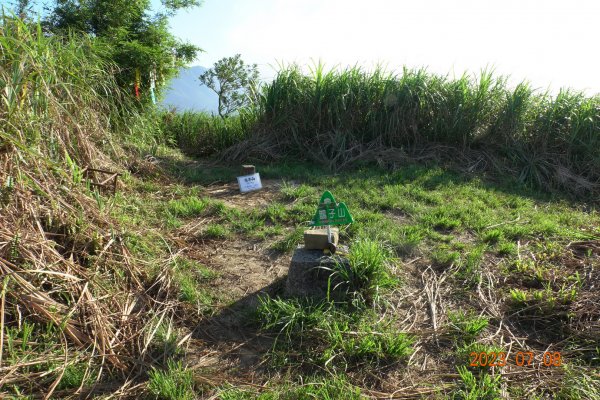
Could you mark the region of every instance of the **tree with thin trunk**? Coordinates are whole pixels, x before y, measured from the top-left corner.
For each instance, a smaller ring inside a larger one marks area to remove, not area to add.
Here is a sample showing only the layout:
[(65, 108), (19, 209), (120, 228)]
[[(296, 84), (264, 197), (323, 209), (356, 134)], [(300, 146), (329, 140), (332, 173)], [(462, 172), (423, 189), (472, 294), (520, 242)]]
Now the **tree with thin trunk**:
[(220, 117), (224, 119), (233, 113), (250, 104), (252, 95), (255, 91), (258, 80), (259, 73), (256, 64), (246, 64), (241, 58), (240, 53), (232, 57), (226, 57), (216, 62), (212, 68), (204, 72), (199, 78), (201, 84), (206, 86), (215, 92), (218, 96), (218, 112)]

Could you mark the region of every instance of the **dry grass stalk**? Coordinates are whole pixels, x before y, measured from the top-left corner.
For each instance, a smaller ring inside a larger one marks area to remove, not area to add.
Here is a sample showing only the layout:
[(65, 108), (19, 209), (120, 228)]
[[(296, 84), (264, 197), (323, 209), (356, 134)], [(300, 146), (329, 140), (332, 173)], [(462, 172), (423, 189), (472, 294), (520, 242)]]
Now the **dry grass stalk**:
[[(0, 299), (0, 387), (10, 383), (47, 397), (57, 388), (68, 365), (75, 362), (86, 366), (85, 375), (100, 383), (108, 373), (113, 378), (139, 375), (153, 362), (147, 350), (155, 318), (169, 319), (174, 310), (168, 296), (168, 281), (149, 282), (139, 262), (131, 257), (109, 214), (99, 209), (97, 199), (86, 187), (83, 177), (83, 166), (90, 165), (101, 168), (120, 169), (107, 155), (104, 142), (112, 140), (114, 125), (123, 111), (119, 103), (123, 98), (114, 81), (112, 69), (95, 51), (93, 42), (84, 38), (67, 41), (41, 35), (21, 21), (5, 17), (0, 28), (0, 51), (3, 55), (0, 65), (0, 81), (8, 83), (0, 95), (0, 190), (0, 284), (4, 285)], [(20, 340), (24, 327), (36, 322), (32, 337)], [(7, 354), (8, 334), (12, 343), (22, 340), (18, 348)], [(157, 291), (162, 297), (160, 302), (152, 300)], [(109, 151), (119, 151), (112, 142)], [(83, 385), (74, 391), (85, 392)]]

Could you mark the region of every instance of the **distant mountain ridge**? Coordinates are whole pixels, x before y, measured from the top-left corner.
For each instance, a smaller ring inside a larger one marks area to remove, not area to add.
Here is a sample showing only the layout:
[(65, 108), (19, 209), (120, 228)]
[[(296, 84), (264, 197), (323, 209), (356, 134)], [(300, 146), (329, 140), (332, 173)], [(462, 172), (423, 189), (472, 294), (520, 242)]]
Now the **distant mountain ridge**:
[(199, 65), (186, 68), (182, 68), (177, 76), (171, 80), (165, 92), (165, 96), (160, 105), (168, 109), (175, 108), (178, 112), (189, 111), (204, 111), (212, 113), (217, 113), (218, 107), (218, 96), (206, 86), (200, 84), (199, 76), (208, 69)]

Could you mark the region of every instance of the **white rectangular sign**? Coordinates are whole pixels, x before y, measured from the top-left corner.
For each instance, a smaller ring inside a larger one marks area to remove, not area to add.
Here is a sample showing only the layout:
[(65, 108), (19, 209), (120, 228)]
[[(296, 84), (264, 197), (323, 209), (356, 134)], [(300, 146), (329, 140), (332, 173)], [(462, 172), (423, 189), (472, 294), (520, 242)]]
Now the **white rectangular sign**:
[(255, 174), (237, 177), (237, 178), (241, 193), (246, 193), (246, 192), (258, 190), (262, 188), (262, 186), (259, 173), (255, 173)]

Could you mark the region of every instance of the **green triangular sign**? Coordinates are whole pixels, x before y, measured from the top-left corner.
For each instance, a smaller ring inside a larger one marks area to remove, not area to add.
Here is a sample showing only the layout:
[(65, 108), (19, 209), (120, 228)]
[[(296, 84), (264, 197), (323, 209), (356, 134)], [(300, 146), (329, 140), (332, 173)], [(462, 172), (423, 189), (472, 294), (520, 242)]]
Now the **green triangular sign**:
[(353, 223), (353, 218), (344, 202), (336, 203), (335, 199), (329, 191), (325, 191), (322, 196), (316, 213), (311, 222), (311, 225), (315, 226), (338, 225), (345, 225)]

